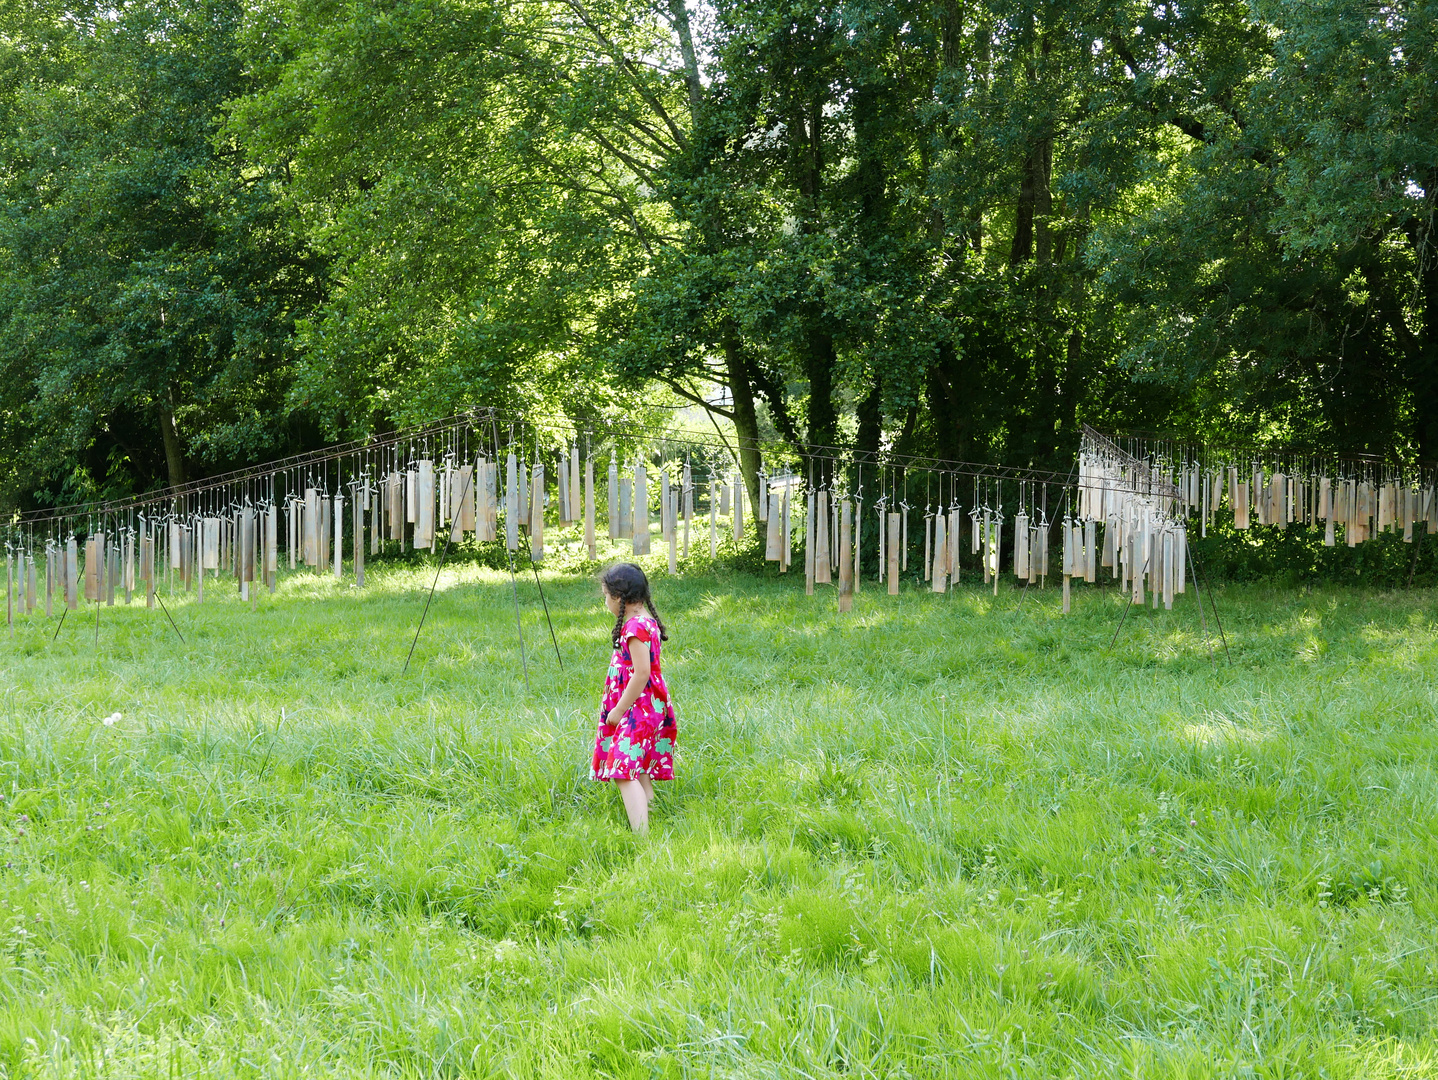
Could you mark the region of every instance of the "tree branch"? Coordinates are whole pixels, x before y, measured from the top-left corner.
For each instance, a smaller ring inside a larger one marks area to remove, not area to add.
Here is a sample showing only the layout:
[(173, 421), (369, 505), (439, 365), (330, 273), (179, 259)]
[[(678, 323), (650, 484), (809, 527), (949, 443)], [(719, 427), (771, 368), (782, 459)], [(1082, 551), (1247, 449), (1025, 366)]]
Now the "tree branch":
[[(1170, 110), (1165, 114), (1156, 103), (1146, 101), (1140, 103), (1144, 108), (1164, 122), (1170, 124), (1196, 141), (1208, 144), (1214, 142), (1214, 135), (1204, 123), (1188, 113)], [(1115, 30), (1110, 32), (1107, 41), (1128, 71), (1131, 79), (1136, 80), (1140, 72), (1140, 65), (1119, 32)], [(1250, 147), (1244, 156), (1263, 166), (1271, 161), (1271, 154), (1257, 147)], [(1230, 108), (1219, 105), (1242, 133), (1246, 127), (1239, 116)]]
[(566, 4), (607, 51), (610, 57), (630, 78), (639, 94), (669, 129), (681, 150), (687, 148), (687, 140), (677, 124), (645, 84), (629, 59), (617, 45), (607, 37), (579, 0), (565, 0)]
[(670, 377), (656, 373), (652, 377), (668, 386), (685, 399), (727, 419), (733, 420), (734, 416), (733, 412), (714, 405), (701, 396), (694, 393)]

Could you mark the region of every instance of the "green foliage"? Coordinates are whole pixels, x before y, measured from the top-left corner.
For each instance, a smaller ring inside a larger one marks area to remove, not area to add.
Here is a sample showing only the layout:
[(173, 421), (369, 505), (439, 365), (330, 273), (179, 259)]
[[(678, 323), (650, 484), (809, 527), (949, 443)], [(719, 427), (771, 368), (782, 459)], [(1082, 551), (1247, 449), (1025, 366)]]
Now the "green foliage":
[(591, 417), (631, 408), (593, 357), (593, 324), (642, 266), (641, 245), (657, 225), (631, 203), (640, 180), (616, 164), (595, 163), (576, 132), (609, 107), (612, 77), (561, 32), (547, 36), (558, 9), (542, 4), (476, 6), (431, 0), (396, 5), (276, 0), (254, 7), (247, 28), (248, 51), (264, 65), (266, 85), (233, 106), (233, 130), (268, 161), (293, 163), (296, 179), (290, 194), (311, 238), (332, 264), (328, 300), (296, 333), (302, 358), (291, 395), (293, 405), (317, 412), (331, 435), (366, 433), (379, 424), (425, 420), (477, 404)]
[(1370, 540), (1350, 548), (1343, 543), (1341, 529), (1336, 547), (1324, 547), (1322, 530), (1298, 529), (1283, 530), (1272, 526), (1255, 526), (1246, 532), (1232, 528), (1230, 520), (1210, 527), (1208, 537), (1190, 536), (1191, 547), (1198, 557), (1201, 571), (1221, 581), (1266, 582), (1289, 588), (1326, 582), (1374, 588), (1399, 589), (1414, 586), (1430, 588), (1438, 584), (1438, 539), (1415, 528), (1414, 543), (1404, 543), (1400, 533), (1380, 533)]
[(1438, 1052), (1431, 1006), (1435, 909), (1432, 692), (1438, 641), (1433, 592), (1282, 591), (1230, 585), (1216, 595), (1234, 664), (1211, 663), (1190, 595), (1169, 612), (1133, 609), (1111, 651), (1123, 598), (1080, 586), (1066, 618), (1054, 591), (964, 588), (955, 595), (859, 593), (853, 615), (837, 615), (833, 591), (727, 573), (657, 581), (656, 598), (673, 635), (664, 659), (682, 718), (678, 779), (661, 787), (648, 841), (629, 835), (615, 791), (585, 776), (610, 623), (589, 575), (544, 574), (564, 667), (556, 666), (532, 579), (519, 582), (533, 693), (524, 692), (508, 574), (457, 566), (443, 572), (408, 674), (401, 672), (433, 568), (372, 567), (364, 591), (302, 572), (251, 606), (214, 587), (203, 604), (168, 596), (183, 646), (157, 609), (104, 608), (98, 649), (88, 619), (20, 621), (7, 665), (9, 723), (0, 734), (0, 1068), (10, 1075), (155, 1075), (765, 1075), (1397, 1077), (1428, 1073)]
[[(1082, 425), (1173, 431), (1214, 441), (1438, 459), (1438, 146), (1430, 120), (1438, 77), (1433, 0), (1374, 7), (1349, 0), (1201, 0), (1180, 6), (1137, 2), (791, 0), (687, 5), (680, 0), (535, 0), (483, 6), (452, 0), (213, 0), (195, 8), (148, 0), (113, 17), (39, 3), (6, 12), (0, 27), (0, 356), (8, 376), (0, 422), (12, 459), (54, 489), (93, 490), (151, 481), (172, 397), (178, 446), (168, 459), (205, 469), (323, 438), (360, 434), (477, 405), (651, 424), (678, 400), (730, 420), (741, 443), (848, 444), (1067, 472)], [(744, 451), (739, 466), (756, 494), (758, 455)]]
[[(292, 323), (316, 295), (318, 267), (276, 200), (281, 174), (256, 167), (241, 147), (220, 135), (224, 109), (249, 86), (234, 43), (243, 6), (230, 0), (191, 4), (147, 0), (121, 9), (31, 4), (0, 41), (0, 383), (7, 500), (28, 499), (40, 484), (58, 498), (90, 496), (99, 483), (115, 495), (167, 472), (171, 480), (184, 477), (187, 460), (210, 469), (275, 453), (289, 441), (283, 399), (289, 376)], [(68, 466), (83, 462), (90, 467), (67, 492)], [(167, 447), (161, 433), (177, 431), (178, 441)]]

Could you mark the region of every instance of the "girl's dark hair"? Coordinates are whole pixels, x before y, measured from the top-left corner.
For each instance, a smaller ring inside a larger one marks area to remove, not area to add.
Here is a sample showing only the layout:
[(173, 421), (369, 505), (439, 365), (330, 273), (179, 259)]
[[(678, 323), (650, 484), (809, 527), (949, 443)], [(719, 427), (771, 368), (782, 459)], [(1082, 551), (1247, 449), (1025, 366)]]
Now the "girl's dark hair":
[(658, 625), (662, 642), (668, 640), (666, 628), (655, 607), (646, 576), (640, 567), (632, 563), (616, 563), (605, 569), (599, 576), (599, 580), (606, 592), (620, 602), (620, 611), (612, 632), (613, 643), (617, 646), (620, 642), (624, 624), (627, 604), (642, 603)]

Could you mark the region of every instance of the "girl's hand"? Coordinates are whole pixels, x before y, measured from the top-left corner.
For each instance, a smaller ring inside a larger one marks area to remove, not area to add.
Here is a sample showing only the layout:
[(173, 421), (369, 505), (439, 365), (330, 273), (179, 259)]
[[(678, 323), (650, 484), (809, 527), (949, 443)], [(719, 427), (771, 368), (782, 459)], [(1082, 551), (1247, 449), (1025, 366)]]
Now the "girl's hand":
[(612, 726), (617, 725), (624, 715), (624, 712), (617, 708), (610, 710), (606, 717), (606, 723)]

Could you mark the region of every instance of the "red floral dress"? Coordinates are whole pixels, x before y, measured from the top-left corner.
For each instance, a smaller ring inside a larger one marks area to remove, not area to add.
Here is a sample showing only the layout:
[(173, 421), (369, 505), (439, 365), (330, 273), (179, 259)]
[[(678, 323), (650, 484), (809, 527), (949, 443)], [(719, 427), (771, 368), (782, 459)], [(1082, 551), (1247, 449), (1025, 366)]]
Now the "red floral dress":
[[(660, 659), (661, 641), (658, 623), (647, 615), (626, 620), (608, 671), (591, 767), (591, 778), (603, 781), (631, 780), (644, 773), (654, 780), (673, 779), (673, 758), (677, 737), (677, 720), (662, 673)], [(607, 721), (609, 711), (618, 703), (634, 670), (630, 649), (631, 642), (650, 650), (651, 664), (648, 684), (633, 705), (616, 725)]]

